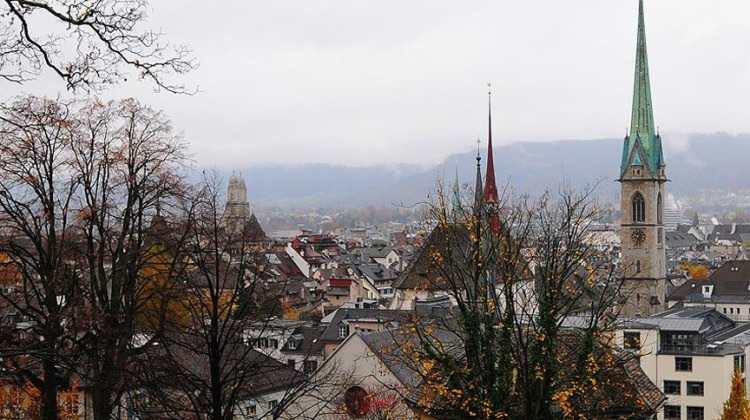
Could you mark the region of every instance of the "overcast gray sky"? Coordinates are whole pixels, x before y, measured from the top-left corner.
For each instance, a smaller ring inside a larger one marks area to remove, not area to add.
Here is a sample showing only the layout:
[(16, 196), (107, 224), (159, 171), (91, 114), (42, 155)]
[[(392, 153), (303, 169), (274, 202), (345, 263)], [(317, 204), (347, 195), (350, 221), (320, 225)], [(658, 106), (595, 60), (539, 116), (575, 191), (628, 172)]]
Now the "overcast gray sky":
[[(186, 79), (202, 90), (194, 97), (154, 94), (149, 84), (131, 84), (106, 91), (105, 97), (135, 96), (152, 106), (164, 109), (191, 144), (192, 154), (200, 165), (241, 167), (260, 162), (325, 162), (355, 165), (404, 162), (426, 164), (438, 162), (451, 153), (472, 149), (477, 136), (486, 137), (486, 81), (494, 84), (495, 140), (500, 144), (523, 140), (585, 139), (622, 136), (628, 123), (635, 51), (637, 0), (527, 0), (523, 1), (363, 0), (226, 0), (202, 3), (194, 0), (152, 0), (150, 26), (163, 29), (171, 41), (191, 46), (201, 66)], [(646, 0), (646, 21), (656, 119), (668, 144), (682, 137), (678, 133), (726, 131), (730, 133), (750, 132), (750, 18), (750, 0)], [(53, 95), (63, 90), (63, 81), (42, 81), (17, 89), (6, 89), (2, 97), (22, 91)]]

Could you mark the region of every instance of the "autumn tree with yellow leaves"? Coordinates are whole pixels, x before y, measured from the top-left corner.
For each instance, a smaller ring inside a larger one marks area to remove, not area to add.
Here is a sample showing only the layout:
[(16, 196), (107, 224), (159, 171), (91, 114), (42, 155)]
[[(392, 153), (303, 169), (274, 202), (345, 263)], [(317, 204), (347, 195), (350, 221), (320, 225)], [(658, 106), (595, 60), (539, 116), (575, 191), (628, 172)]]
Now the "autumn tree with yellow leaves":
[[(508, 196), (500, 208), (488, 209), (485, 204), (466, 204), (439, 192), (429, 211), (435, 227), (416, 263), (419, 287), (437, 294), (448, 294), (457, 304), (443, 316), (418, 316), (397, 341), (404, 351), (404, 363), (420, 376), (421, 384), (412, 402), (419, 412), (437, 418), (515, 419), (592, 418), (609, 415), (641, 415), (655, 409), (642, 401), (632, 383), (624, 380), (627, 355), (617, 352), (611, 340), (622, 284), (613, 265), (586, 241), (590, 224), (598, 218), (598, 208), (590, 201), (590, 193), (561, 192), (557, 198), (548, 193), (536, 200)], [(491, 210), (501, 215), (502, 226), (498, 230), (487, 218)], [(625, 414), (619, 411), (625, 400)], [(606, 389), (618, 390), (611, 396)]]
[(741, 372), (737, 369), (734, 373), (732, 379), (731, 390), (729, 398), (724, 404), (721, 420), (746, 420), (750, 419), (750, 403), (747, 398), (744, 380)]
[(706, 280), (711, 274), (709, 269), (706, 265), (695, 263), (685, 262), (680, 263), (680, 268), (687, 274), (690, 279), (697, 280)]

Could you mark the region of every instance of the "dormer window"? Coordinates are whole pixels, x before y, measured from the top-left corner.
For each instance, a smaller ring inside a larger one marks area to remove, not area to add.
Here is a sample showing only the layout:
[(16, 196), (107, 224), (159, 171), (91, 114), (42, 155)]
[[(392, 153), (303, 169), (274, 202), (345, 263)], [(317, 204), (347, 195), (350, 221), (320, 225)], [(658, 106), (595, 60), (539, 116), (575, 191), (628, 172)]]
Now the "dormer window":
[(288, 342), (288, 349), (291, 350), (296, 350), (297, 348), (297, 341), (294, 339), (290, 339)]
[(339, 326), (339, 338), (346, 338), (349, 334), (349, 326), (345, 324), (343, 324)]

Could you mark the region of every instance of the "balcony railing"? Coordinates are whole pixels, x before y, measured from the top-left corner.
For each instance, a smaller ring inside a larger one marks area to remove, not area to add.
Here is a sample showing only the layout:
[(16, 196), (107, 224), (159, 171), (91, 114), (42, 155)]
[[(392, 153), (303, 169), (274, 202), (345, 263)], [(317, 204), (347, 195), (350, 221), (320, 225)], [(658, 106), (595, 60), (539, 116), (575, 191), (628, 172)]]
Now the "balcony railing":
[(659, 351), (660, 354), (680, 355), (713, 355), (730, 353), (734, 351), (741, 352), (743, 351), (742, 347), (736, 344), (729, 343), (719, 344), (713, 344), (709, 343), (707, 344), (677, 345), (669, 345), (661, 344)]

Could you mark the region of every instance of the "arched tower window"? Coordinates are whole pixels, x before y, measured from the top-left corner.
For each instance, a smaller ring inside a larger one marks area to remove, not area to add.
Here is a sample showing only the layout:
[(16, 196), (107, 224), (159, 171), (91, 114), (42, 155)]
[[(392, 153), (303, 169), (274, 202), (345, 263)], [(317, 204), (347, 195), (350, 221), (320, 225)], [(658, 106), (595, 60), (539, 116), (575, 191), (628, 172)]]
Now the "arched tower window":
[(633, 222), (638, 223), (645, 222), (645, 201), (641, 193), (637, 192), (634, 196), (632, 200), (632, 216)]
[(657, 224), (661, 225), (662, 223), (663, 225), (663, 206), (662, 197), (661, 193), (658, 194), (657, 203)]

